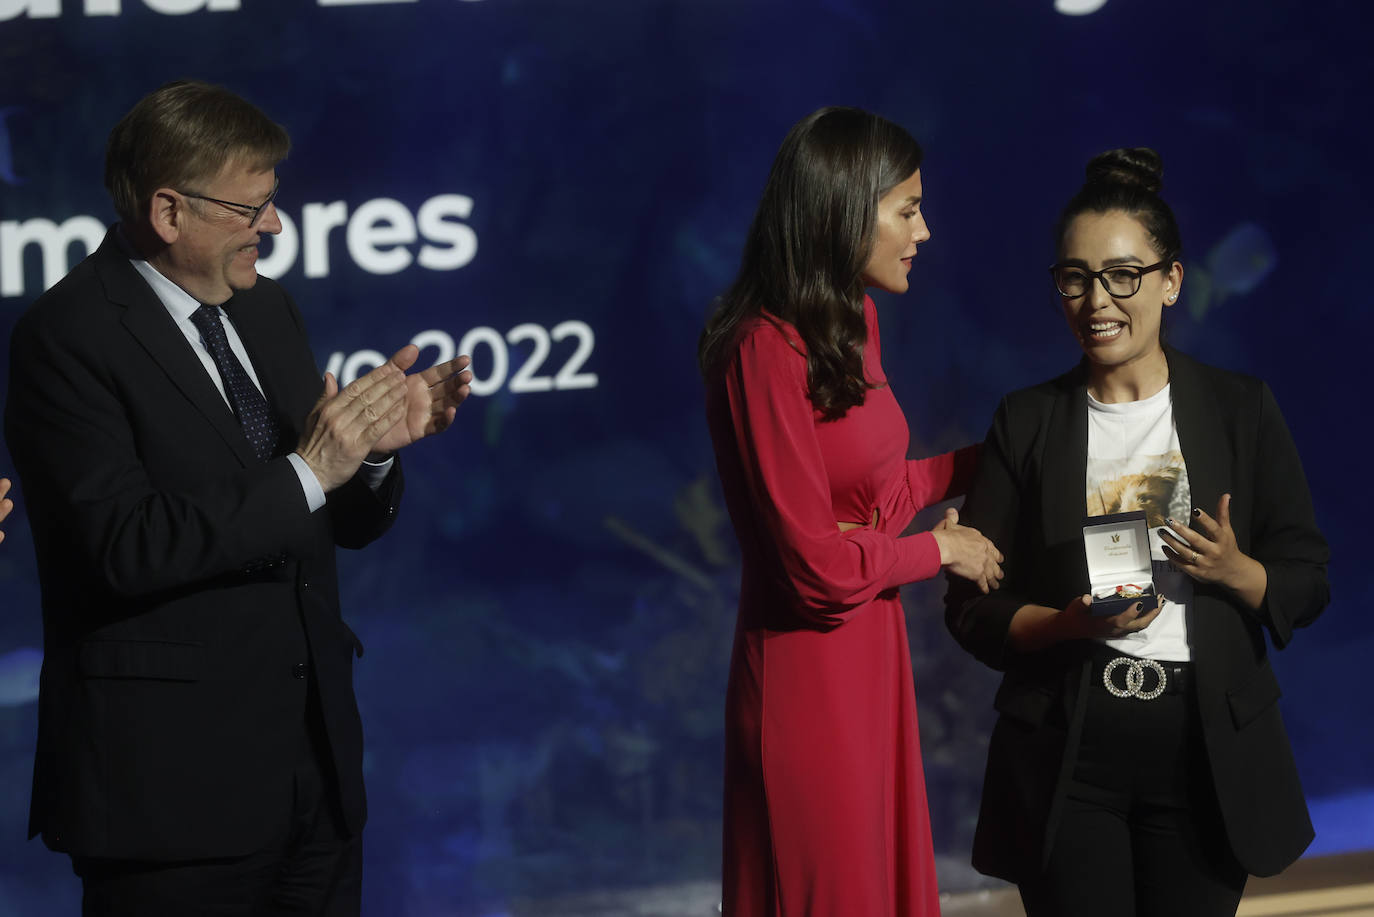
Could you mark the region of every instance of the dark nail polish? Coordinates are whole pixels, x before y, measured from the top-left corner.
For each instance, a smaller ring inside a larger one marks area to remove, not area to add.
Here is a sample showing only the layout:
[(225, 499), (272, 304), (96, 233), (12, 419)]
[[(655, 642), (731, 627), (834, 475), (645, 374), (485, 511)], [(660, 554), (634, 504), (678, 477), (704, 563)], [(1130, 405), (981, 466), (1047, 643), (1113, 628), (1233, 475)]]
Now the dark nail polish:
[(1168, 530), (1164, 528), (1162, 528), (1158, 530), (1159, 535), (1162, 537), (1168, 532)]
[(1171, 517), (1166, 517), (1167, 524), (1171, 527), (1175, 524), (1175, 520)]
[(1191, 511), (1194, 517), (1199, 517), (1201, 514), (1201, 508), (1195, 508)]

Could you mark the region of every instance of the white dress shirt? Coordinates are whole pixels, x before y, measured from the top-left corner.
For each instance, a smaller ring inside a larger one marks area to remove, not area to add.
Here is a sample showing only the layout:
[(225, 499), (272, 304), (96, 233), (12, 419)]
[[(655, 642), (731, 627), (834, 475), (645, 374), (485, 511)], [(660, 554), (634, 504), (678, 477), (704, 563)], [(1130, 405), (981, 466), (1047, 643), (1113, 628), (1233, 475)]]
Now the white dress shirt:
[[(202, 304), (142, 258), (131, 254), (130, 263), (147, 282), (172, 317), (203, 365), (208, 375), (232, 411), (223, 381), (213, 358), (191, 318)], [(287, 456), (299, 478), (309, 509), (312, 513), (325, 506), (326, 496), (321, 484), (302, 456), (294, 451)], [(255, 386), (262, 392), (262, 386), (251, 361), (233, 324), (218, 305), (213, 308), (221, 320), (230, 348), (243, 366)], [(373, 491), (377, 490), (391, 469), (395, 458), (389, 458), (383, 463), (364, 462), (361, 467), (365, 482)], [(125, 241), (126, 254), (130, 247)]]

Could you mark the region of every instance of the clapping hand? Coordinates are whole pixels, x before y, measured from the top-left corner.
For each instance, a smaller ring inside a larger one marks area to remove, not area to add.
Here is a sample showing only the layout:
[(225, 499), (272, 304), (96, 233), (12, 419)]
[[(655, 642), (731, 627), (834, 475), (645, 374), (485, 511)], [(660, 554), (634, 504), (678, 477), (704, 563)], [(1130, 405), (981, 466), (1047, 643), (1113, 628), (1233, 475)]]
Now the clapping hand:
[[(405, 410), (403, 418), (385, 433), (373, 447), (376, 452), (390, 453), (428, 436), (441, 432), (453, 422), (458, 406), (469, 396), (472, 374), (468, 369), (470, 358), (464, 355), (406, 377)], [(402, 350), (414, 349), (414, 344)]]

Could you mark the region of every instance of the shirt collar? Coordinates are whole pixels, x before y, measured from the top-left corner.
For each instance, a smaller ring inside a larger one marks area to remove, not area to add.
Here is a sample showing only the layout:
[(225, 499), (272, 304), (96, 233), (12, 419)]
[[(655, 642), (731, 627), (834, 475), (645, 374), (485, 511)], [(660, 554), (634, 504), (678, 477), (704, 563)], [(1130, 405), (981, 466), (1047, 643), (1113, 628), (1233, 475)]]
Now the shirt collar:
[(192, 314), (198, 310), (202, 304), (174, 282), (161, 273), (136, 251), (121, 229), (118, 235), (120, 245), (133, 267), (147, 282), (167, 310), (177, 322), (189, 322)]

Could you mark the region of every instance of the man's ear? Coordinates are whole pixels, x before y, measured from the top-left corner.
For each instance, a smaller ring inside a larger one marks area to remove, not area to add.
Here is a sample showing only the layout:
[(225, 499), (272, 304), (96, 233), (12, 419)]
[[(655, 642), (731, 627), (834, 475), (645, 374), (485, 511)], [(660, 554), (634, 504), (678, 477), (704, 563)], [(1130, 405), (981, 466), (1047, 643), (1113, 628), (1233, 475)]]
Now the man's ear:
[(160, 188), (154, 192), (149, 202), (146, 215), (150, 226), (154, 232), (168, 246), (177, 240), (183, 227), (183, 222), (189, 215), (185, 200), (173, 190), (168, 188)]

